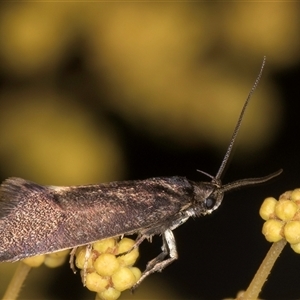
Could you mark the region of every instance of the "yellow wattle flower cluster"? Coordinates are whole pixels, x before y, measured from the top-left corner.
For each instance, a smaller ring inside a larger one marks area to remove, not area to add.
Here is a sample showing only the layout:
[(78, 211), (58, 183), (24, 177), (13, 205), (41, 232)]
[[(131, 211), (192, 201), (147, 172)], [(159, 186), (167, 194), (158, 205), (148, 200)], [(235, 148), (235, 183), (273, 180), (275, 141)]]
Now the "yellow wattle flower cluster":
[(300, 187), (292, 191), (288, 191), (281, 195), (277, 201), (274, 197), (269, 197), (265, 199), (260, 209), (260, 216), (266, 221), (263, 226), (262, 231), (268, 241), (273, 242), (277, 242), (283, 238), (287, 239), (287, 242), (291, 244), (291, 248), (297, 253), (300, 253)]
[[(135, 243), (133, 239), (125, 238), (121, 239), (119, 242), (114, 238), (111, 238), (99, 241), (93, 244), (91, 252), (87, 253), (88, 250), (86, 246), (80, 247), (77, 249), (75, 254), (76, 258), (75, 263), (78, 268), (81, 269), (81, 273), (85, 286), (90, 290), (98, 293), (99, 298), (105, 300), (114, 300), (118, 298), (123, 290), (130, 289), (138, 281), (141, 276), (141, 271), (137, 268), (133, 266), (139, 255), (138, 248), (131, 249)], [(125, 252), (126, 254), (117, 256)]]
[(66, 249), (68, 250), (64, 250), (47, 254), (45, 254), (29, 257), (22, 260), (22, 262), (26, 264), (31, 267), (38, 267), (44, 263), (47, 267), (54, 268), (61, 266), (66, 260), (66, 259), (70, 252), (70, 249)]

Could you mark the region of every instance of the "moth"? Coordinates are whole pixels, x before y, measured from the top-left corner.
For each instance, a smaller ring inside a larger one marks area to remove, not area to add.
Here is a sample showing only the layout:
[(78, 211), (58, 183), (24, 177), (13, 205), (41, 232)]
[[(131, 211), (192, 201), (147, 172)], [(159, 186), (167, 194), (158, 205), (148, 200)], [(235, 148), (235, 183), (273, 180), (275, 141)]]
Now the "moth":
[(212, 176), (204, 172), (200, 171), (210, 177), (211, 182), (195, 182), (181, 176), (152, 178), (144, 180), (121, 181), (92, 185), (70, 186), (43, 186), (27, 180), (13, 177), (5, 180), (0, 187), (0, 262), (13, 262), (31, 256), (50, 253), (92, 243), (98, 240), (126, 235), (137, 234), (136, 247), (145, 239), (149, 239), (154, 235), (162, 235), (162, 252), (147, 264), (146, 268), (135, 287), (139, 285), (148, 275), (157, 271), (161, 271), (178, 258), (173, 230), (184, 223), (191, 217), (203, 216), (211, 213), (220, 206), (225, 192), (241, 187), (265, 182), (280, 174), (281, 170), (264, 177), (238, 180), (222, 186), (221, 177), (229, 158), (250, 99), (260, 80), (265, 63), (264, 59), (258, 76), (244, 104), (225, 155), (216, 176)]

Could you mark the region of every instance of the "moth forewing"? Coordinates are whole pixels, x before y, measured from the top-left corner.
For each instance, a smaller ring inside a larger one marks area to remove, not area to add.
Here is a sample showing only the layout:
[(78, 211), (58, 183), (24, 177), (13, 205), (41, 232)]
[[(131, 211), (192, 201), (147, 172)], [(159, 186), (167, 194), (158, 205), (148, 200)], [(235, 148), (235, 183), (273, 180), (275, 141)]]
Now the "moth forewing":
[(154, 234), (160, 234), (163, 230), (172, 225), (172, 217), (178, 214), (183, 206), (192, 204), (190, 200), (193, 195), (193, 185), (185, 178), (176, 176), (167, 178), (152, 178), (144, 180), (114, 182), (95, 185), (62, 187), (50, 186), (44, 186), (19, 178), (10, 178), (4, 181), (0, 188), (0, 208), (1, 212), (0, 227), (0, 261), (14, 261), (30, 256), (48, 253), (91, 243), (101, 239), (135, 233), (142, 234), (147, 237)]

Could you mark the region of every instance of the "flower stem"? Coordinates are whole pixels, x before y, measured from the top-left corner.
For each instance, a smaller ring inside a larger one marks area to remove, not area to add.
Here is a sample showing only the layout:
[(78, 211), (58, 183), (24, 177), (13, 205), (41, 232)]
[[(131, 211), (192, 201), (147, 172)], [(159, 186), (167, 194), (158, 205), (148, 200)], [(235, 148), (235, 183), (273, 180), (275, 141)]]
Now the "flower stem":
[(273, 243), (266, 256), (256, 273), (252, 281), (242, 297), (243, 300), (249, 300), (258, 299), (259, 294), (261, 291), (263, 286), (267, 279), (276, 260), (279, 256), (283, 249), (286, 244), (286, 240), (282, 238), (279, 242)]
[(28, 274), (31, 269), (31, 267), (26, 264), (22, 262), (20, 262), (15, 272), (15, 273), (10, 282), (2, 299), (3, 300), (13, 300), (17, 299), (19, 293), (26, 278)]

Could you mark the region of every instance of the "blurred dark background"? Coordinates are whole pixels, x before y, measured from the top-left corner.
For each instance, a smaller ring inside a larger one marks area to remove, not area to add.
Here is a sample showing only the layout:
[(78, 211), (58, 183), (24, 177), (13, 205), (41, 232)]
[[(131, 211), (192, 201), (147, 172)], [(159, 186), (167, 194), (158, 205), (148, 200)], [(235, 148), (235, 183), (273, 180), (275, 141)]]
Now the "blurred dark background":
[[(299, 141), (300, 81), (300, 7), (297, 3), (42, 3), (0, 3), (0, 178), (19, 176), (42, 184), (57, 185), (71, 185), (178, 175), (197, 181), (210, 181), (198, 169), (215, 175), (221, 163), (243, 104), (259, 71), (263, 56), (267, 55), (267, 62), (262, 79), (246, 113), (230, 164), (223, 177), (224, 183), (247, 177), (261, 177), (282, 168), (284, 172), (280, 177), (262, 185), (243, 189), (227, 194), (220, 208), (210, 216), (191, 220), (174, 231), (180, 259), (160, 273), (150, 276), (133, 295), (126, 293), (119, 299), (220, 299), (235, 296), (239, 290), (246, 289), (270, 246), (261, 233), (263, 221), (257, 213), (264, 198), (270, 196), (277, 198), (285, 191), (300, 187), (298, 176), (300, 145)], [(78, 274), (74, 276), (67, 263), (62, 267), (54, 270), (42, 267), (32, 272), (19, 299), (93, 299), (94, 295), (83, 288)], [(265, 299), (294, 299), (300, 297), (300, 258), (287, 245), (277, 262), (260, 296)], [(139, 264), (141, 268), (160, 251), (161, 239), (157, 236), (152, 243), (144, 242), (141, 247)], [(0, 269), (2, 294), (12, 274), (15, 264), (3, 264)]]

